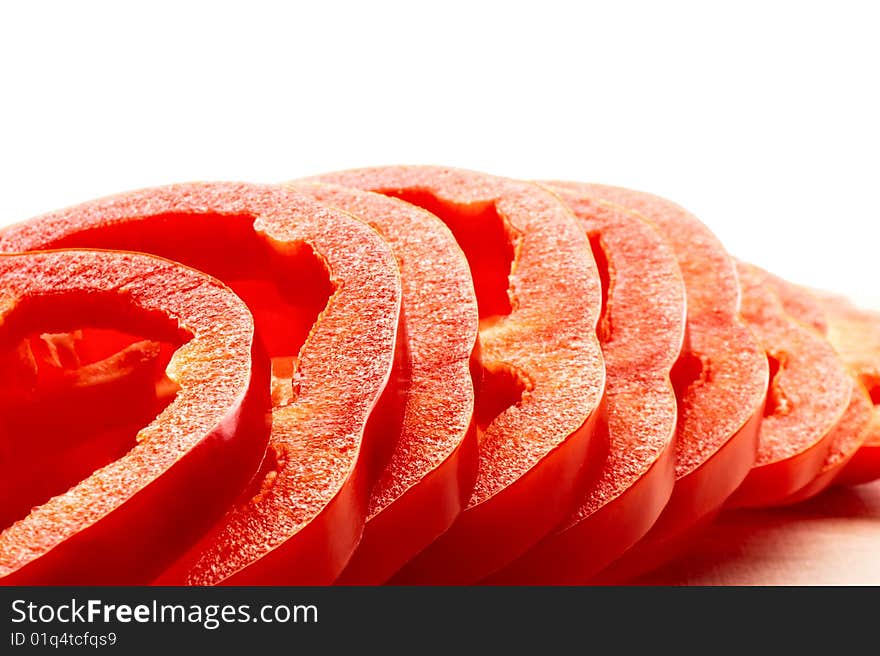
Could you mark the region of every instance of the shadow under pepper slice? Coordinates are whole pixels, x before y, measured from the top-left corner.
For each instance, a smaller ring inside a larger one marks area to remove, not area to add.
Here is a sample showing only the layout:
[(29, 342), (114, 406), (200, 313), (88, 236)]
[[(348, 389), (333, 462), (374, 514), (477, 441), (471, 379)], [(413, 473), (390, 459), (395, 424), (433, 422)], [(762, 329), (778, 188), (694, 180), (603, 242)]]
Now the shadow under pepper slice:
[(335, 185), (299, 182), (286, 185), (320, 202), (350, 212), (376, 228), (393, 250), (400, 266), (403, 291), (402, 310), (411, 376), (404, 395), (404, 409), (400, 436), (391, 458), (371, 492), (368, 520), (361, 542), (337, 583), (344, 584), (380, 584), (451, 526), (468, 502), (476, 477), (477, 445), (474, 416), (474, 389), (470, 368), (474, 361), (478, 326), (477, 302), (467, 261), (447, 226), (431, 214), (408, 203), (382, 195)]
[(135, 191), (91, 202), (10, 227), (0, 235), (0, 250), (16, 250), (84, 246), (142, 251), (164, 256), (214, 275), (235, 290), (253, 312), (258, 337), (273, 361), (272, 428), (265, 461), (246, 492), (216, 526), (156, 581), (163, 583), (283, 585), (329, 584), (339, 575), (358, 543), (366, 516), (369, 491), (399, 433), (399, 385), (409, 373), (404, 369), (390, 377), (395, 351), (401, 292), (398, 268), (389, 248), (372, 228), (348, 215), (279, 186), (238, 183), (191, 183)]
[(599, 420), (604, 381), (604, 366), (595, 330), (601, 306), (601, 285), (586, 236), (571, 213), (553, 194), (531, 183), (520, 182), (469, 171), (431, 167), (387, 167), (326, 174), (316, 179), (394, 196), (432, 212), (449, 226), (469, 261), (480, 313), (480, 355), (484, 370), (476, 405), (479, 434), (479, 470), (473, 496), (452, 527), (390, 579), (396, 584), (462, 584), (477, 581), (515, 559), (566, 518), (577, 503), (586, 483), (585, 461)]
[[(0, 580), (4, 584), (127, 584), (148, 582), (221, 514), (255, 472), (264, 453), (268, 434), (266, 420), (268, 372), (254, 352), (254, 322), (245, 305), (225, 286), (206, 275), (165, 260), (137, 254), (94, 251), (57, 251), (0, 256), (0, 346), (16, 348), (35, 328), (61, 333), (89, 323), (149, 334), (154, 339), (179, 345), (168, 365), (167, 374), (180, 388), (163, 412), (137, 433), (137, 441), (125, 454), (39, 504), (0, 533)], [(58, 437), (23, 432), (6, 439), (31, 440)], [(96, 367), (105, 373), (118, 371), (112, 358)], [(3, 469), (14, 469), (16, 462), (3, 462)], [(84, 384), (80, 388), (95, 391), (94, 385)], [(127, 399), (115, 397), (114, 402), (123, 405)]]

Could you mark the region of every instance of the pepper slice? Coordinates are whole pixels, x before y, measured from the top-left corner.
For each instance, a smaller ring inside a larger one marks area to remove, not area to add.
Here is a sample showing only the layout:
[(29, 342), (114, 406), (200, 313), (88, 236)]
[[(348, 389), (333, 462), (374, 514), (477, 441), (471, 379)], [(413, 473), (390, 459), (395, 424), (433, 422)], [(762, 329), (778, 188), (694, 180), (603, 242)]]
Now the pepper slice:
[(272, 427), (267, 454), (259, 473), (226, 516), (157, 581), (164, 583), (215, 584), (329, 584), (338, 576), (359, 541), (366, 516), (369, 488), (395, 443), (399, 411), (396, 385), (388, 385), (394, 358), (401, 294), (399, 274), (391, 251), (372, 228), (346, 214), (329, 209), (301, 195), (277, 186), (236, 183), (192, 183), (137, 191), (89, 203), (14, 226), (3, 232), (0, 250), (31, 250), (75, 245), (145, 251), (161, 255), (216, 275), (238, 293), (253, 312), (258, 335), (273, 363)]
[(0, 480), (0, 526), (6, 526), (26, 515), (30, 509), (87, 477), (95, 470), (116, 460), (130, 449), (140, 428), (150, 422), (172, 399), (178, 388), (162, 374), (171, 356), (170, 348), (151, 340), (137, 341), (96, 362), (85, 362), (80, 358), (81, 350), (71, 337), (84, 331), (79, 330), (69, 334), (45, 334), (22, 340), (15, 349), (3, 354), (3, 380), (0, 384), (0, 462), (9, 465)]
[[(872, 427), (873, 405), (867, 389), (858, 376), (858, 372), (848, 368), (851, 375), (852, 392), (850, 403), (830, 438), (830, 450), (817, 476), (806, 485), (786, 499), (783, 503), (790, 504), (797, 503), (816, 496), (836, 481), (870, 436)], [(808, 291), (764, 271), (764, 283), (779, 299), (786, 313), (826, 338), (828, 334), (828, 323), (825, 313), (816, 297)]]
[(361, 542), (337, 583), (344, 584), (380, 584), (450, 527), (468, 502), (477, 474), (477, 444), (471, 364), (475, 361), (478, 329), (477, 302), (467, 261), (448, 228), (433, 215), (408, 203), (379, 194), (327, 184), (293, 182), (287, 186), (322, 203), (347, 211), (375, 227), (392, 248), (400, 266), (403, 291), (402, 302), (406, 343), (410, 361), (410, 382), (404, 391), (403, 418), (395, 450), (372, 491), (367, 522)]
[(633, 211), (582, 196), (572, 188), (557, 190), (550, 186), (574, 212), (590, 239), (603, 282), (604, 302), (598, 331), (607, 370), (607, 403), (609, 440), (607, 456), (576, 511), (559, 528), (518, 559), (488, 579), (489, 583), (520, 584), (583, 584), (629, 548), (649, 530), (664, 508), (674, 488), (674, 439), (677, 409), (669, 372), (679, 355), (684, 340), (686, 307), (684, 283), (674, 254), (658, 231)]
[(834, 436), (834, 430), (843, 417), (852, 397), (852, 383), (842, 363), (828, 342), (808, 327), (795, 321), (785, 313), (781, 303), (771, 290), (764, 271), (739, 261), (737, 267), (742, 293), (742, 314), (763, 345), (770, 363), (771, 375), (763, 421), (760, 429), (758, 454), (753, 468), (740, 487), (728, 501), (728, 507), (760, 507), (778, 504), (802, 488), (818, 475), (829, 453)]
[(852, 374), (866, 390), (872, 405), (871, 417), (862, 437), (863, 443), (840, 473), (835, 482), (852, 485), (868, 482), (880, 478), (880, 316), (877, 312), (857, 307), (844, 297), (816, 290), (808, 290), (823, 312), (824, 323), (827, 328), (826, 336)]
[[(204, 274), (161, 259), (136, 254), (93, 251), (57, 251), (0, 256), (0, 345), (20, 351), (21, 340), (36, 329), (61, 333), (86, 324), (149, 333), (152, 338), (179, 345), (168, 366), (167, 375), (180, 386), (175, 398), (154, 420), (140, 430), (129, 451), (70, 486), (64, 484), (48, 498), (36, 499), (34, 489), (23, 490), (13, 503), (34, 502), (35, 506), (0, 532), (0, 578), (4, 584), (127, 584), (148, 582), (219, 516), (255, 472), (266, 447), (268, 431), (265, 420), (268, 372), (255, 351), (253, 320), (245, 305), (225, 286)], [(5, 437), (17, 440), (58, 439), (35, 431)], [(12, 471), (18, 463), (4, 461), (3, 470)]]
[(788, 505), (802, 502), (818, 495), (834, 483), (839, 481), (841, 474), (863, 446), (868, 438), (873, 406), (866, 389), (857, 379), (851, 381), (851, 400), (844, 414), (829, 436), (830, 449), (817, 475), (803, 487), (781, 501), (779, 505)]
[(633, 578), (675, 555), (690, 542), (689, 538), (714, 516), (749, 473), (757, 452), (758, 434), (769, 377), (767, 358), (756, 339), (739, 315), (739, 289), (734, 263), (720, 242), (697, 218), (673, 202), (647, 193), (603, 185), (552, 182), (553, 187), (574, 188), (581, 193), (635, 210), (657, 226), (676, 254), (686, 288), (687, 302), (687, 339), (672, 374), (679, 409), (676, 442), (676, 482), (672, 496), (657, 522), (642, 540), (596, 578), (596, 583), (614, 583)]
[(468, 259), (475, 285), (481, 322), (480, 338), (483, 375), (476, 408), (479, 428), (479, 473), (469, 505), (449, 530), (391, 579), (392, 584), (465, 584), (479, 580), (515, 559), (566, 518), (579, 500), (589, 474), (584, 464), (597, 425), (604, 384), (604, 367), (595, 329), (601, 307), (601, 285), (587, 239), (575, 218), (556, 196), (536, 185), (473, 172), (433, 167), (388, 167), (333, 173), (315, 179), (395, 196), (432, 212), (449, 226)]

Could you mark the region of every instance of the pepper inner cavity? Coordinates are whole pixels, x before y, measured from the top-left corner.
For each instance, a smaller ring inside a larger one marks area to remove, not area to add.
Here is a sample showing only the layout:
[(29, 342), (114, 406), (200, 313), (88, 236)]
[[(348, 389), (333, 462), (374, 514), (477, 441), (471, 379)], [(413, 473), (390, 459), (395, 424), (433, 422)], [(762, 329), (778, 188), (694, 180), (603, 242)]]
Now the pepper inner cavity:
[(25, 517), (33, 508), (66, 491), (99, 469), (117, 460), (136, 446), (138, 432), (153, 420), (176, 396), (177, 386), (165, 376), (165, 368), (179, 344), (156, 337), (103, 326), (83, 326), (64, 331), (53, 325), (47, 330), (39, 329), (16, 335), (7, 334), (0, 345), (0, 377), (3, 389), (0, 395), (0, 530)]

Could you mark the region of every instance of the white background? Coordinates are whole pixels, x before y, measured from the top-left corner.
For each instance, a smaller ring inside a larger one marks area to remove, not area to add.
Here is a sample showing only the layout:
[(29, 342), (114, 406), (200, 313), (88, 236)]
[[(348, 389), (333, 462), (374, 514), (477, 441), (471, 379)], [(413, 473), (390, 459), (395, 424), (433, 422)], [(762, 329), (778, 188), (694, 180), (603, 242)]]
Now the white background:
[(739, 2), (726, 5), (692, 2), (513, 3), (446, 2), (434, 5), (412, 2), (206, 3), (154, 2), (144, 3), (101, 2), (3, 3), (0, 12), (0, 225), (105, 194), (162, 183), (200, 179), (237, 179), (269, 182), (346, 167), (395, 163), (437, 163), (526, 178), (571, 178), (620, 184), (664, 194), (695, 211), (722, 239), (731, 252), (800, 282), (840, 291), (880, 308), (880, 290), (875, 282), (880, 223), (876, 195), (880, 188), (880, 25), (867, 2)]

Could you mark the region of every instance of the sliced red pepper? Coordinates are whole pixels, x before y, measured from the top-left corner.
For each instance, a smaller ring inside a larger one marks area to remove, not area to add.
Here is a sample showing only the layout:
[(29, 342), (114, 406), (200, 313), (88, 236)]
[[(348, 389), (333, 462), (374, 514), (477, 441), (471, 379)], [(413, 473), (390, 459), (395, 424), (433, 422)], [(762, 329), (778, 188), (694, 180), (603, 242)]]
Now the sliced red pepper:
[(862, 444), (837, 477), (834, 482), (844, 485), (857, 485), (875, 480), (880, 478), (880, 413), (877, 409), (878, 403), (872, 399), (873, 407), (871, 420), (865, 431)]
[[(5, 518), (0, 540), (0, 579), (5, 584), (108, 584), (148, 582), (216, 519), (258, 468), (269, 434), (265, 423), (267, 370), (255, 359), (254, 322), (245, 305), (224, 285), (205, 275), (167, 261), (142, 255), (93, 251), (58, 251), (0, 256), (0, 347), (22, 354), (22, 340), (34, 332), (71, 332), (84, 325), (127, 330), (178, 346), (167, 368), (168, 375), (180, 387), (174, 399), (152, 422), (140, 429), (123, 454), (93, 471), (83, 471), (81, 480), (54, 479), (49, 468), (37, 472), (38, 480), (16, 477), (15, 470), (26, 463), (3, 459), (3, 481), (16, 480), (24, 487), (4, 491), (4, 507), (18, 516)], [(141, 342), (104, 361), (76, 370), (66, 381), (52, 380), (47, 398), (42, 396), (39, 367), (32, 369), (29, 404), (5, 408), (3, 442), (6, 447), (30, 443), (33, 452), (51, 452), (66, 437), (65, 426), (45, 423), (39, 429), (26, 426), (38, 408), (48, 413), (67, 391), (97, 417), (115, 412), (104, 404), (127, 405), (129, 391), (145, 391), (141, 374), (156, 357), (156, 347)], [(81, 464), (91, 464), (107, 445), (73, 444), (59, 457), (44, 460), (68, 477)], [(88, 401), (103, 400), (98, 408)]]
[(473, 417), (474, 391), (470, 368), (474, 359), (478, 327), (477, 302), (467, 261), (448, 228), (433, 215), (412, 205), (387, 196), (333, 185), (297, 182), (287, 186), (328, 205), (350, 212), (375, 227), (394, 250), (400, 267), (403, 292), (402, 303), (407, 349), (411, 362), (411, 378), (405, 390), (403, 422), (395, 451), (371, 492), (368, 520), (360, 543), (337, 584), (381, 584), (450, 527), (468, 502), (477, 474), (477, 438)]
[(400, 413), (397, 379), (408, 376), (404, 369), (388, 384), (394, 358), (401, 292), (398, 270), (391, 251), (372, 228), (344, 213), (330, 210), (299, 194), (276, 186), (233, 183), (193, 183), (138, 191), (95, 201), (6, 229), (0, 240), (0, 250), (17, 250), (83, 246), (132, 250), (158, 254), (215, 275), (235, 290), (253, 312), (259, 338), (271, 357), (274, 376), (272, 427), (267, 456), (257, 477), (221, 522), (158, 580), (164, 583), (215, 584), (328, 584), (338, 576), (359, 541), (365, 519), (369, 489), (395, 443)]
[(855, 485), (880, 478), (880, 313), (859, 308), (843, 297), (815, 290), (809, 292), (822, 309), (827, 338), (852, 374), (866, 390), (872, 405), (870, 419), (861, 436), (863, 443), (835, 479), (837, 483)]
[(846, 411), (829, 436), (830, 449), (817, 475), (804, 486), (783, 500), (779, 505), (799, 503), (818, 495), (838, 480), (848, 464), (864, 444), (868, 436), (873, 407), (866, 389), (858, 380), (851, 379), (852, 388), (851, 399)]
[(734, 263), (716, 237), (693, 215), (668, 200), (642, 192), (602, 185), (552, 182), (553, 187), (572, 188), (593, 198), (605, 200), (638, 212), (656, 225), (675, 252), (684, 280), (687, 298), (687, 340), (672, 373), (679, 411), (676, 439), (676, 481), (672, 496), (657, 522), (644, 538), (594, 580), (600, 583), (614, 583), (629, 579), (660, 564), (689, 544), (689, 537), (713, 517), (748, 474), (756, 456), (758, 434), (769, 376), (766, 356), (754, 336), (739, 315), (739, 289)]
[(601, 287), (586, 235), (559, 199), (536, 185), (465, 171), (432, 167), (387, 167), (323, 175), (318, 179), (395, 196), (433, 212), (449, 226), (468, 259), (475, 285), (481, 322), (480, 339), (484, 375), (476, 406), (479, 428), (479, 471), (474, 493), (464, 511), (449, 530), (391, 579), (391, 583), (469, 583), (480, 579), (515, 559), (567, 517), (579, 499), (589, 474), (584, 464), (597, 423), (604, 384), (604, 369), (595, 329), (601, 306)]
[[(0, 426), (2, 461), (15, 464), (0, 481), (0, 526), (5, 526), (20, 518), (22, 512), (85, 478), (95, 470), (116, 460), (130, 449), (140, 428), (151, 421), (172, 399), (178, 388), (171, 382), (170, 394), (158, 394), (167, 378), (163, 373), (172, 353), (164, 357), (162, 345), (154, 341), (139, 341), (98, 362), (82, 364), (70, 338), (79, 331), (63, 335), (44, 335), (21, 342), (17, 350), (25, 349), (33, 369), (31, 380), (27, 383), (14, 374), (5, 381), (0, 399)], [(66, 350), (66, 366), (56, 357), (59, 344)], [(35, 357), (30, 344), (46, 347), (46, 352)], [(52, 353), (50, 360), (40, 357)]]
[(586, 582), (640, 539), (658, 518), (672, 493), (674, 482), (674, 436), (678, 409), (669, 374), (680, 352), (684, 339), (686, 308), (684, 285), (675, 255), (660, 234), (638, 215), (623, 208), (584, 197), (572, 188), (555, 191), (574, 212), (591, 241), (602, 278), (605, 301), (598, 329), (607, 371), (608, 455), (575, 512), (557, 529), (526, 553), (487, 581), (496, 584), (577, 584)]
[[(21, 341), (13, 352), (5, 354), (8, 366), (3, 368), (10, 374), (0, 385), (0, 407), (15, 408), (24, 405), (33, 406), (28, 412), (5, 413), (0, 420), (6, 423), (23, 420), (20, 430), (26, 432), (28, 428), (45, 433), (73, 424), (72, 429), (87, 423), (89, 429), (114, 423), (122, 419), (130, 420), (135, 407), (142, 409), (146, 420), (157, 413), (156, 383), (160, 373), (170, 358), (171, 353), (164, 353), (161, 343), (146, 340), (131, 343), (101, 360), (83, 364), (72, 344), (72, 333), (54, 335), (45, 334)], [(61, 335), (69, 348), (68, 355), (71, 359), (64, 364), (56, 358), (56, 345)], [(106, 401), (112, 394), (129, 400), (122, 408)], [(19, 354), (19, 365), (9, 362), (9, 356)], [(101, 407), (101, 413), (95, 413), (95, 407)]]
[[(817, 476), (806, 485), (784, 501), (790, 504), (797, 503), (816, 496), (836, 481), (852, 459), (861, 449), (871, 434), (873, 411), (873, 404), (868, 391), (856, 372), (848, 368), (851, 375), (852, 389), (851, 399), (846, 411), (830, 437), (830, 450)], [(764, 272), (764, 283), (779, 299), (786, 313), (823, 336), (827, 338), (829, 327), (825, 312), (814, 294), (774, 275)]]
[(829, 343), (813, 330), (791, 318), (771, 290), (765, 273), (756, 267), (740, 262), (737, 267), (742, 293), (742, 314), (761, 342), (770, 361), (771, 377), (762, 425), (760, 430), (758, 454), (753, 468), (740, 487), (728, 501), (728, 507), (760, 507), (778, 504), (805, 486), (818, 475), (829, 453), (834, 436), (834, 429), (843, 417), (852, 397), (852, 383), (841, 361)]

